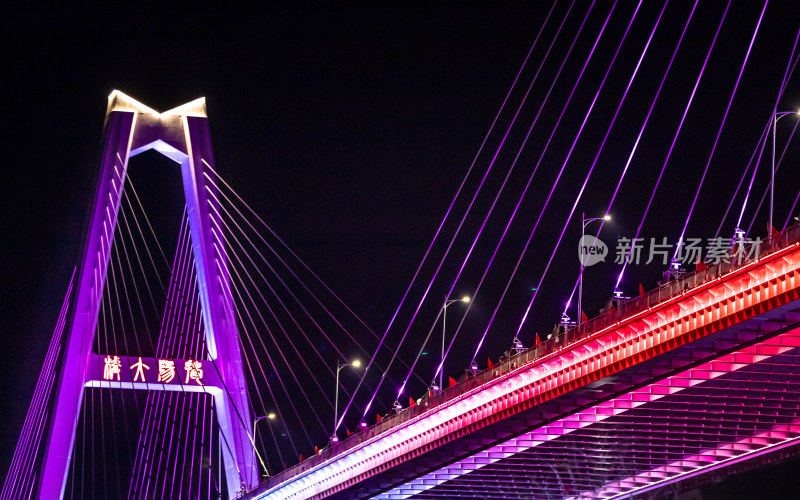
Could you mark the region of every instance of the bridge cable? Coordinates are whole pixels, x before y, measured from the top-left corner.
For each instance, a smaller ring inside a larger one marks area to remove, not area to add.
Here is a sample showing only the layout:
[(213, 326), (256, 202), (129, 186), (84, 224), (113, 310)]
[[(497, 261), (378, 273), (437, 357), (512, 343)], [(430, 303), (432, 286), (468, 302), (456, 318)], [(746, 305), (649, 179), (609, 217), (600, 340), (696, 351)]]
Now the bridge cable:
[[(663, 176), (679, 135), (695, 97), (697, 89), (703, 76), (711, 54), (715, 45), (731, 4), (731, 0), (728, 0), (728, 2), (717, 27), (714, 36), (707, 52), (702, 66), (694, 84), (692, 91), (677, 128), (653, 189), (644, 212), (637, 228), (633, 241), (638, 238)], [(618, 289), (634, 250), (633, 244), (626, 257), (623, 261), (622, 268), (619, 273), (615, 284), (615, 290)]]
[[(624, 42), (632, 26), (641, 5), (641, 0), (637, 5), (632, 17), (608, 67), (589, 107), (567, 155), (562, 165), (557, 181), (559, 180), (569, 160), (591, 114)], [(588, 172), (564, 225), (554, 248), (542, 274), (520, 322), (515, 335), (518, 336), (526, 320), (534, 301), (538, 294), (545, 276), (547, 273), (565, 232), (569, 225), (570, 220), (583, 193), (596, 164), (599, 154), (599, 150), (594, 161)], [(607, 130), (603, 140), (604, 145), (621, 107), (621, 102)], [(638, 72), (638, 64), (628, 84), (630, 85)], [(649, 45), (649, 40), (644, 49), (645, 53)]]
[[(149, 322), (145, 319), (148, 317), (144, 313), (144, 309), (140, 298), (139, 303), (139, 309), (142, 314), (145, 321), (145, 328), (148, 332), (147, 339), (155, 356), (160, 357), (162, 350), (171, 342), (170, 335), (177, 335), (177, 331), (173, 329), (174, 333), (170, 334), (169, 329), (165, 331), (163, 327), (161, 328), (162, 332), (157, 346), (152, 345), (152, 336), (149, 332)], [(153, 426), (160, 426), (153, 420), (152, 413), (155, 408), (160, 407), (162, 403), (166, 400), (171, 402), (175, 397), (174, 395), (152, 394), (147, 397), (148, 404), (145, 414), (150, 416), (146, 416), (142, 424), (145, 428)], [(168, 314), (172, 300), (168, 297), (166, 306), (163, 315), (159, 314), (163, 325), (167, 325), (174, 324), (174, 315)], [(129, 236), (133, 242), (133, 233), (130, 228), (125, 212), (122, 212), (121, 223), (120, 222), (121, 229), (119, 232), (120, 237), (125, 234), (126, 228)], [(122, 253), (126, 255), (126, 261), (131, 269), (130, 253), (127, 249), (127, 245), (124, 238), (121, 238), (120, 245), (115, 246), (119, 249), (121, 244)], [(144, 278), (146, 284), (148, 283), (147, 274), (144, 270), (141, 259), (138, 253), (137, 245), (132, 245), (136, 255), (136, 260), (139, 264), (142, 271), (140, 275)], [(131, 283), (134, 289), (136, 297), (141, 297), (135, 279), (131, 279)], [(134, 328), (134, 332), (136, 341), (139, 346), (139, 352), (142, 353), (141, 346), (138, 334), (138, 329)], [(131, 318), (134, 325), (136, 320), (134, 319), (133, 312), (130, 306), (130, 298), (128, 298), (128, 309), (131, 314)], [(127, 291), (128, 285), (126, 280), (122, 280), (123, 289), (125, 290), (125, 294), (129, 297), (129, 292)], [(151, 298), (151, 302), (155, 307), (155, 302), (151, 291), (148, 291), (148, 294)], [(159, 421), (163, 421), (164, 416), (162, 411), (157, 411), (160, 416)], [(138, 273), (131, 271), (131, 278)], [(168, 412), (172, 405), (168, 402)], [(140, 230), (139, 235), (144, 235)], [(186, 269), (190, 265), (186, 263)], [(121, 265), (121, 258), (118, 263)], [(185, 275), (186, 270), (181, 274)], [(134, 402), (137, 400), (134, 397)], [(148, 433), (145, 433), (145, 438)], [(145, 246), (147, 245), (145, 241)]]
[[(302, 266), (318, 282), (376, 339), (380, 338), (334, 291), (306, 264), (300, 258), (260, 216), (254, 211), (250, 205), (246, 203), (236, 191), (213, 168), (206, 164), (208, 170), (212, 172), (216, 177), (220, 181), (229, 189), (234, 196), (267, 230)], [(258, 237), (270, 250), (281, 263), (315, 300), (322, 307), (326, 310), (331, 317), (335, 319), (332, 313), (328, 312), (320, 300), (297, 275), (293, 269), (288, 264), (280, 255), (264, 238), (224, 192), (220, 191), (218, 192), (230, 205), (242, 219)]]
[[(237, 238), (232, 229), (238, 229), (240, 234), (244, 237), (285, 288), (290, 295), (298, 304), (327, 340), (337, 352), (340, 357), (345, 358), (344, 354), (340, 351), (316, 321), (299, 299), (258, 249), (250, 238), (236, 221), (230, 212), (222, 204), (222, 209), (235, 226), (232, 228), (228, 223), (223, 220), (228, 232), (245, 255), (262, 280), (272, 292), (287, 314), (290, 316), (297, 327), (319, 358), (319, 353), (304, 331), (270, 283), (260, 270), (253, 259), (247, 251), (239, 238)], [(278, 317), (272, 310), (266, 299), (256, 285), (255, 281), (236, 251), (234, 253), (239, 264), (246, 275), (264, 304), (279, 326), (298, 357), (308, 372), (313, 376), (314, 372), (308, 366), (305, 362), (304, 356), (298, 351), (285, 328)], [(353, 343), (366, 355), (366, 351), (341, 323), (325, 308), (328, 313), (337, 324), (348, 336)], [(270, 335), (272, 335), (267, 324), (249, 291), (245, 287), (245, 291), (256, 309), (256, 312)], [(325, 392), (320, 388), (321, 392), (331, 408), (333, 407)], [(227, 244), (232, 250), (234, 247), (226, 236), (223, 236)], [(327, 363), (320, 356), (320, 359), (329, 370), (332, 373)], [(244, 285), (244, 281), (238, 271), (235, 272)], [(277, 345), (277, 341), (273, 335), (272, 339)], [(290, 367), (289, 362), (284, 358), (285, 363)], [(350, 394), (345, 390), (348, 398)], [(308, 286), (304, 286), (308, 291)], [(320, 303), (323, 308), (325, 307)]]
[[(715, 232), (714, 238), (718, 237), (742, 186), (744, 181), (747, 177), (751, 167), (755, 167), (756, 158), (760, 158), (763, 152), (770, 126), (768, 122), (763, 129), (756, 143), (750, 158), (725, 211)], [(740, 228), (741, 220), (744, 214), (746, 204), (755, 179), (755, 174), (758, 168), (754, 168), (751, 180), (748, 186), (738, 220), (735, 225), (736, 228)]]
[[(368, 351), (351, 333), (309, 287), (292, 269), (282, 258), (263, 238), (247, 220), (224, 193), (220, 192), (224, 200), (231, 204), (231, 206), (256, 234), (304, 289), (325, 312), (330, 318), (347, 336), (359, 349), (366, 357)], [(341, 359), (347, 361), (347, 357), (336, 347), (331, 339), (325, 334), (324, 330), (317, 323), (299, 298), (295, 295), (275, 268), (272, 266), (264, 255), (258, 248), (255, 243), (247, 234), (244, 228), (236, 222), (234, 215), (220, 202), (221, 207), (228, 219), (245, 239), (250, 246), (279, 281), (290, 295), (301, 308), (317, 328), (334, 348)], [(243, 244), (237, 239), (238, 247), (244, 252), (252, 266), (257, 270), (260, 277), (273, 293), (278, 301), (281, 300), (251, 257)], [(348, 309), (355, 318), (377, 339), (377, 336), (357, 315)], [(333, 371), (327, 363), (323, 363), (332, 375)], [(225, 227), (231, 229), (230, 224), (223, 221)], [(281, 305), (286, 309), (287, 314), (289, 314), (288, 310), (281, 301)], [(377, 363), (376, 365), (379, 369), (383, 369)], [(266, 299), (261, 298), (266, 304)], [(254, 280), (252, 285), (256, 286)], [(343, 304), (342, 300), (337, 298)], [(351, 395), (347, 393), (348, 398)], [(219, 201), (217, 197), (213, 195)]]
[[(255, 336), (261, 341), (264, 352), (278, 379), (279, 383), (284, 391), (298, 421), (302, 421), (301, 414), (294, 405), (293, 399), (291, 396), (291, 391), (287, 388), (274, 363), (269, 351), (263, 343), (263, 338), (259, 335)], [(320, 427), (324, 429), (324, 425), (321, 420), (302, 384), (296, 377), (293, 370), (291, 370), (291, 363), (285, 357), (282, 349), (275, 349), (280, 354), (281, 358), (289, 369), (289, 372), (292, 376), (293, 380), (311, 409)], [(273, 343), (277, 346), (277, 340), (276, 340), (258, 308), (254, 308), (256, 312), (261, 319), (265, 329), (272, 339)], [(298, 350), (291, 341), (288, 332), (284, 332), (292, 347), (305, 366), (307, 371), (310, 371)], [(235, 282), (232, 283), (241, 302), (243, 300), (242, 294)], [(244, 308), (254, 329), (256, 328), (255, 323), (250, 313), (248, 308)], [(248, 341), (255, 353), (255, 348), (251, 336), (247, 334)], [(313, 440), (307, 432), (305, 428), (303, 428), (310, 445), (313, 445)], [(240, 319), (240, 323), (244, 324), (244, 320), (237, 308), (236, 314)], [(236, 277), (241, 280), (239, 276), (239, 272), (234, 266), (233, 269)], [(283, 421), (286, 422), (278, 406), (276, 403), (277, 410)], [(262, 374), (265, 380), (267, 379), (266, 373), (261, 367)], [(255, 358), (260, 368), (261, 364), (257, 356)], [(271, 384), (266, 384), (271, 394)], [(273, 401), (277, 402), (277, 398), (272, 394)], [(248, 367), (252, 373), (252, 368), (248, 362)], [(245, 290), (249, 296), (249, 291)], [(258, 392), (258, 383), (256, 387)], [(296, 448), (293, 443), (293, 448)], [(329, 404), (331, 403), (326, 399)]]
[[(178, 322), (183, 316), (185, 328), (185, 318), (192, 315), (192, 285), (191, 270), (193, 263), (188, 235), (188, 222), (184, 210), (180, 227), (178, 243), (176, 250), (166, 302), (162, 311), (158, 342), (152, 354), (157, 358), (175, 356), (181, 358), (186, 357), (186, 353), (173, 348), (174, 339), (179, 335)], [(143, 463), (152, 464), (156, 459), (154, 446), (154, 440), (158, 438), (159, 430), (164, 427), (164, 421), (168, 416), (175, 395), (156, 391), (148, 391), (145, 415), (140, 428), (139, 441), (137, 448), (137, 458), (134, 464), (134, 472), (129, 488), (129, 496), (133, 496), (134, 491), (144, 492), (149, 490), (151, 484), (158, 482), (158, 474), (160, 467), (156, 465), (156, 476), (145, 483), (147, 478), (151, 477), (151, 472), (141, 467)], [(184, 330), (184, 345), (189, 346), (197, 333)], [(153, 450), (152, 458), (145, 458), (151, 455), (149, 450)], [(166, 410), (161, 409), (166, 402)], [(159, 454), (159, 461), (163, 455)], [(141, 450), (141, 462), (139, 460)]]
[(75, 281), (76, 267), (73, 271), (68, 283), (67, 291), (59, 313), (34, 391), (5, 480), (0, 495), (0, 499), (9, 500), (26, 497), (25, 493), (32, 491), (35, 481), (34, 465), (42, 445), (42, 435), (45, 426), (39, 424), (46, 419), (47, 407), (47, 402), (50, 398), (54, 378), (52, 374), (55, 370), (61, 347), (61, 341)]
[[(231, 277), (237, 279), (231, 281), (233, 287), (241, 304), (246, 302), (242, 291), (235, 281), (238, 280), (244, 286), (245, 282), (236, 266), (237, 261), (251, 284), (255, 286), (255, 282), (236, 251), (232, 253), (236, 258), (236, 262), (230, 261), (230, 267), (233, 271)], [(261, 336), (255, 335), (259, 340), (272, 367), (297, 418), (298, 423), (303, 420), (300, 413), (296, 408), (294, 404), (291, 392), (286, 386), (263, 340)], [(293, 377), (296, 385), (300, 389), (303, 396), (318, 422), (321, 428), (325, 431), (325, 426), (320, 419), (314, 405), (304, 389), (302, 384), (296, 377), (293, 370), (291, 370), (291, 363), (284, 357), (282, 349), (278, 348), (277, 350)], [(303, 356), (297, 349), (292, 341), (290, 336), (259, 290), (257, 286), (255, 289), (259, 295), (267, 308), (273, 316), (308, 373), (313, 376), (313, 372), (306, 364)], [(255, 301), (248, 288), (242, 286), (246, 295), (252, 304), (256, 313), (273, 341), (277, 347), (277, 341), (262, 314), (260, 309), (256, 306)], [(243, 330), (253, 350), (255, 351), (255, 346), (249, 333), (246, 327), (246, 322), (237, 308), (236, 313), (240, 321), (244, 328)], [(255, 321), (250, 312), (249, 308), (245, 307), (245, 311), (253, 328), (256, 328)], [(254, 376), (253, 370), (246, 349), (244, 353), (248, 367), (252, 375)], [(314, 350), (319, 355), (313, 345), (303, 331), (299, 324), (295, 324)], [(258, 273), (283, 305), (283, 303), (275, 292), (258, 269)], [(255, 359), (266, 381), (266, 374), (257, 356), (256, 355)], [(228, 231), (242, 250), (245, 250), (236, 235)], [(321, 386), (317, 383), (321, 393), (330, 406), (332, 406)], [(280, 411), (280, 407), (276, 405), (277, 410), (285, 427), (286, 418), (285, 420)], [(227, 236), (223, 236), (228, 248), (234, 249), (227, 237)], [(255, 384), (256, 389), (262, 402), (262, 407), (265, 407), (263, 400), (260, 395), (259, 384)], [(303, 428), (309, 443), (313, 445), (313, 441), (307, 432), (305, 428)], [(256, 265), (249, 254), (245, 251), (245, 255), (252, 265)], [(278, 402), (271, 390), (271, 384), (266, 384), (272, 395), (273, 401)], [(292, 445), (297, 454), (297, 449), (292, 439)], [(292, 317), (287, 307), (286, 312)], [(247, 238), (246, 234), (242, 234)]]
[[(522, 144), (518, 149), (517, 153), (507, 172), (503, 181), (495, 196), (493, 201), (483, 220), (481, 227), (477, 230), (470, 247), (450, 288), (446, 293), (446, 297), (450, 297), (470, 258), (477, 242), (496, 206), (498, 199), (504, 190), (522, 152), (535, 126), (556, 82), (557, 81), (584, 24), (594, 5), (594, 1), (586, 14), (580, 27), (576, 32), (567, 54), (563, 59), (558, 71), (541, 103), (537, 113), (528, 130)], [(574, 0), (570, 5), (561, 22), (554, 37), (551, 41), (524, 95), (517, 111), (520, 112), (540, 74), (542, 69), (550, 54), (574, 5)], [(429, 338), (442, 313), (441, 309), (433, 321), (424, 342), (421, 343), (420, 349), (412, 364), (411, 370), (398, 390), (397, 399), (402, 395), (413, 369), (420, 358)], [(462, 317), (466, 317), (480, 288), (480, 283), (474, 293), (465, 313)], [(494, 258), (494, 254), (484, 272), (484, 278)], [(434, 381), (441, 368), (442, 360), (434, 376)], [(411, 323), (404, 334), (403, 339), (410, 329)], [(505, 232), (500, 240), (502, 242)]]
[[(209, 195), (217, 201), (220, 205), (221, 210), (213, 207), (214, 213), (228, 230), (224, 231), (217, 225), (215, 230), (215, 234), (223, 234), (228, 246), (232, 250), (238, 248), (245, 253), (247, 260), (261, 278), (261, 279), (271, 290), (286, 312), (292, 318), (300, 332), (310, 342), (302, 328), (296, 321), (285, 303), (281, 300), (279, 295), (260, 270), (251, 256), (249, 251), (246, 250), (245, 245), (235, 233), (240, 233), (260, 258), (270, 269), (279, 280), (298, 305), (306, 312), (306, 316), (314, 323), (317, 324), (317, 328), (327, 339), (330, 344), (336, 349), (336, 347), (333, 343), (306, 308), (303, 303), (292, 291), (277, 271), (269, 262), (264, 255), (258, 248), (242, 226), (236, 220), (236, 218), (232, 212), (226, 208), (226, 204), (222, 203), (223, 199), (229, 204), (244, 221), (248, 227), (255, 232), (259, 239), (270, 248), (270, 251), (281, 261), (284, 266), (313, 297), (317, 302), (328, 314), (348, 335), (354, 343), (358, 344), (358, 342), (341, 323), (308, 287), (291, 268), (281, 256), (266, 241), (263, 236), (258, 233), (253, 226), (224, 192), (220, 191), (221, 198), (209, 189)], [(235, 259), (230, 260), (230, 266), (234, 269), (235, 275), (231, 275), (235, 278), (238, 276), (243, 285), (249, 280), (252, 285), (256, 284), (252, 274), (247, 268), (247, 264), (238, 256), (239, 250), (233, 252)], [(256, 309), (256, 313), (266, 326), (265, 318), (261, 315), (261, 309), (256, 306), (254, 301), (255, 297), (248, 291), (249, 287), (243, 287), (245, 290), (240, 290), (236, 293), (246, 304), (245, 295), (250, 296), (250, 302)], [(238, 200), (246, 206), (248, 206), (224, 179), (223, 179), (207, 165), (222, 183), (235, 195)], [(283, 326), (281, 328), (301, 362), (305, 364), (304, 358), (297, 349)], [(255, 291), (270, 311), (271, 309), (265, 298), (257, 286), (254, 286)], [(270, 313), (280, 325), (280, 321), (275, 313)], [(231, 244), (228, 234), (234, 239), (236, 245)], [(277, 341), (268, 328), (268, 332), (272, 336), (273, 342)], [(313, 375), (313, 371), (306, 365), (307, 371)], [(328, 399), (327, 393), (321, 391), (324, 398)], [(306, 397), (308, 403), (315, 412), (314, 407)], [(319, 355), (312, 343), (309, 343), (318, 355)], [(303, 384), (298, 381), (295, 382), (302, 388)], [(212, 179), (206, 173), (206, 177), (211, 181)], [(251, 320), (255, 320), (248, 311)], [(236, 267), (241, 268), (242, 272), (238, 271)], [(324, 363), (326, 367), (330, 370), (328, 364)], [(338, 352), (340, 356), (344, 357), (342, 353)], [(280, 377), (279, 371), (275, 373)], [(268, 228), (268, 230), (274, 234), (272, 230)], [(234, 288), (240, 288), (237, 284)], [(287, 397), (290, 397), (287, 389)], [(240, 321), (245, 321), (242, 317)], [(361, 347), (361, 351), (366, 351)], [(243, 278), (246, 274), (247, 279)], [(252, 374), (252, 367), (250, 367), (251, 372)], [(262, 366), (262, 374), (264, 373)]]
[(729, 100), (708, 159), (699, 183), (693, 200), (675, 249), (673, 256), (673, 261), (675, 261), (680, 251), (683, 244), (683, 239), (694, 209), (713, 157), (735, 96), (751, 52), (753, 46), (766, 10), (769, 0), (765, 0), (764, 4), (746, 53)]
[[(280, 255), (264, 238), (224, 192), (218, 192), (230, 205), (255, 234), (269, 249), (287, 270), (336, 324), (366, 356), (367, 351), (341, 322), (297, 274)], [(377, 339), (377, 335), (308, 267), (233, 189), (218, 173), (209, 167), (209, 168), (217, 177), (232, 193), (302, 265), (351, 315)], [(224, 205), (220, 204), (228, 219), (233, 221), (239, 231), (245, 238), (261, 259), (272, 271), (275, 276), (283, 283), (285, 288), (313, 321), (313, 318), (299, 300), (285, 283), (276, 270), (272, 267), (253, 241), (246, 234), (245, 230), (236, 222), (234, 216)], [(330, 339), (327, 341), (336, 349), (340, 359), (348, 360), (336, 347)], [(329, 363), (323, 363), (327, 370), (332, 373)], [(258, 272), (267, 285), (270, 286), (262, 274)], [(350, 393), (345, 389), (346, 396), (350, 398)], [(380, 365), (376, 363), (375, 366), (381, 369)], [(323, 329), (317, 328), (325, 335)], [(239, 246), (244, 250), (244, 244)], [(408, 364), (403, 363), (407, 368)], [(207, 178), (211, 179), (207, 174)], [(253, 262), (253, 266), (257, 268)]]
[[(308, 310), (270, 263), (266, 259), (231, 215), (229, 211), (223, 206), (224, 211), (234, 225), (261, 258), (264, 263), (283, 286), (309, 319), (342, 359), (346, 359), (345, 355), (341, 352)], [(300, 325), (291, 313), (286, 305), (253, 260), (239, 239), (232, 233), (230, 225), (223, 220), (224, 225), (248, 260), (264, 283), (270, 290), (283, 309), (292, 319), (295, 325), (320, 359), (328, 371), (333, 375), (333, 371), (321, 356)], [(301, 361), (309, 373), (314, 373), (306, 364), (304, 358), (297, 350), (288, 334), (281, 324), (277, 314), (273, 313), (271, 308), (257, 287), (254, 280), (237, 254), (237, 259), (244, 272), (275, 320), (279, 325)], [(331, 313), (326, 311), (342, 329), (354, 344), (366, 355), (366, 350), (350, 332), (340, 324)], [(232, 248), (227, 237), (223, 232), (223, 237), (228, 245)], [(333, 406), (325, 394), (325, 398), (332, 410)]]
[[(796, 196), (791, 209), (790, 210), (787, 216), (787, 218), (782, 228), (782, 231), (786, 229), (787, 228), (792, 217), (795, 212), (794, 211), (798, 204), (798, 201), (800, 201), (800, 192), (799, 190)], [(799, 212), (797, 218), (795, 219), (800, 219), (800, 214)]]
[[(354, 392), (357, 393), (366, 377), (370, 366), (374, 363), (375, 358), (409, 293), (410, 292), (440, 233), (464, 187), (489, 137), (494, 129), (496, 123), (517, 83), (522, 72), (526, 66), (535, 46), (557, 3), (557, 1), (552, 5), (550, 10), (545, 18), (534, 42), (524, 60), (502, 103), (479, 148), (467, 172), (455, 194), (445, 215), (435, 233), (432, 241), (425, 253), (412, 279), (385, 330), (378, 347), (369, 362)], [(338, 429), (353, 400), (352, 396), (345, 406), (341, 416), (336, 424), (335, 429)], [(365, 417), (375, 396), (374, 394), (366, 406), (364, 413)], [(381, 381), (385, 377), (387, 372), (384, 371), (381, 377)], [(483, 184), (483, 180), (477, 190), (479, 191)], [(489, 171), (489, 169), (484, 176), (484, 181)], [(460, 224), (456, 231), (456, 235), (460, 228)], [(445, 256), (449, 251), (449, 246)], [(430, 285), (425, 293), (430, 289)], [(452, 239), (450, 245), (452, 247)]]
[[(132, 325), (136, 324), (135, 315), (132, 308), (128, 290), (128, 283), (123, 276), (128, 274), (132, 277), (138, 274), (144, 277), (147, 284), (146, 274), (141, 259), (137, 257), (141, 273), (134, 272), (129, 257), (126, 258), (131, 273), (125, 272), (122, 262), (121, 253), (128, 253), (125, 238), (125, 229), (129, 229), (127, 233), (131, 240), (132, 246), (136, 249), (134, 235), (130, 228), (125, 205), (120, 205), (117, 229), (114, 239), (117, 243), (111, 248), (110, 264), (107, 271), (106, 292), (116, 297), (117, 309), (120, 314), (120, 326), (123, 340), (127, 347), (127, 340), (128, 336), (125, 332), (125, 321), (122, 315), (123, 308), (121, 306), (118, 280), (120, 281), (127, 298), (126, 302)], [(149, 333), (147, 318), (144, 309), (140, 307), (145, 326), (148, 331), (147, 339), (155, 353), (155, 348), (152, 343), (152, 337)], [(142, 352), (138, 329), (134, 327), (134, 337), (140, 353)], [(114, 349), (118, 349), (116, 342), (117, 335), (115, 326), (113, 329)], [(155, 307), (155, 301), (148, 286), (148, 293), (151, 298), (151, 302)], [(123, 413), (127, 413), (124, 407), (124, 395), (120, 393), (123, 404)], [(110, 353), (108, 341), (104, 352)], [(135, 409), (138, 419), (139, 411), (137, 402)], [(141, 297), (137, 288), (136, 297)], [(133, 206), (128, 204), (129, 209), (133, 211)], [(130, 351), (126, 349), (126, 354), (130, 355)], [(134, 396), (134, 404), (137, 401)], [(143, 237), (141, 230), (139, 234)], [(119, 269), (118, 273), (115, 269)]]
[[(622, 172), (619, 178), (613, 194), (605, 210), (604, 214), (610, 214), (617, 195), (639, 145), (643, 134), (648, 124), (665, 83), (692, 19), (698, 5), (698, 0), (696, 0), (689, 15), (664, 73), (662, 77), (658, 88), (645, 117), (629, 154)], [(573, 287), (565, 306), (564, 313), (565, 315), (582, 278), (586, 265), (582, 263), (579, 271), (579, 275)], [(597, 238), (602, 230), (605, 221), (601, 220), (600, 225), (594, 237)], [(583, 313), (582, 311), (577, 311), (577, 317), (581, 318)], [(651, 39), (655, 31), (651, 34)], [(660, 22), (661, 16), (657, 22)]]
[[(754, 183), (757, 170), (757, 165), (760, 161), (765, 147), (768, 140), (769, 132), (772, 127), (772, 115), (766, 123), (760, 138), (757, 144), (744, 175), (746, 174), (754, 160), (756, 151), (760, 150), (748, 188), (743, 201), (739, 216), (736, 223), (735, 228), (739, 229), (745, 212), (750, 193)], [(788, 82), (795, 70), (799, 58), (794, 58), (798, 42), (800, 38), (800, 31), (798, 31), (781, 84), (773, 109), (774, 113), (783, 95)], [(737, 196), (742, 181), (740, 181), (723, 218), (714, 236), (715, 238), (719, 235), (720, 231), (734, 198)], [(761, 201), (755, 211), (756, 214), (760, 211)], [(749, 232), (752, 222), (751, 222), (747, 232)]]
[[(790, 144), (796, 133), (800, 124), (800, 121), (795, 121), (795, 123), (778, 160), (775, 164), (775, 174), (777, 174), (783, 164), (783, 160)], [(761, 210), (761, 208), (769, 193), (770, 188), (769, 184), (767, 184), (752, 217), (747, 229), (747, 233), (749, 233), (755, 221), (757, 213)]]

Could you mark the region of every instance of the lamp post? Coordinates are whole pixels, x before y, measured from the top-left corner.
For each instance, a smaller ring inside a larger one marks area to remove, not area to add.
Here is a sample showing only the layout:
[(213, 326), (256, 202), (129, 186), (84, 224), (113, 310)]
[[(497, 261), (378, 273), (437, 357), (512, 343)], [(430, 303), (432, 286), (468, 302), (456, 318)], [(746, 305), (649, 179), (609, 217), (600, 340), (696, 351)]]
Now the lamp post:
[(442, 309), (443, 322), (442, 347), (441, 352), (439, 386), (440, 390), (443, 390), (443, 365), (445, 353), (446, 320), (446, 310), (449, 305), (456, 302), (460, 302), (467, 303), (471, 300), (469, 296), (464, 296), (460, 299), (448, 299), (446, 296)]
[[(582, 324), (582, 277), (585, 266), (584, 263), (584, 259), (581, 259), (581, 270), (579, 274), (579, 289), (577, 319), (577, 325)], [(610, 221), (611, 219), (610, 213), (600, 217), (585, 219), (585, 212), (582, 212), (582, 223), (580, 244), (583, 245), (583, 241), (585, 234), (585, 229), (589, 223), (598, 220)], [(580, 248), (580, 255), (582, 258), (582, 248)]]
[(341, 364), (337, 358), (336, 379), (335, 395), (334, 416), (334, 421), (333, 432), (331, 438), (331, 442), (334, 443), (338, 442), (338, 438), (336, 433), (338, 420), (338, 403), (339, 381), (339, 376), (340, 372), (344, 367), (351, 366), (357, 368), (361, 366), (360, 360), (355, 360), (350, 363)]
[(253, 423), (253, 430), (252, 437), (254, 450), (264, 471), (265, 477), (269, 477), (269, 474), (265, 464), (262, 458), (258, 452), (255, 442), (256, 435), (257, 429), (257, 423), (264, 419), (274, 420), (276, 418), (276, 414), (272, 412), (268, 413), (270, 414), (255, 417)]
[(786, 111), (782, 112), (777, 112), (773, 113), (773, 120), (772, 127), (773, 131), (772, 138), (772, 152), (771, 169), (770, 192), (769, 223), (770, 227), (768, 229), (769, 236), (772, 236), (773, 220), (774, 190), (775, 176), (776, 139), (777, 127), (778, 120), (788, 115), (800, 115), (800, 111)]

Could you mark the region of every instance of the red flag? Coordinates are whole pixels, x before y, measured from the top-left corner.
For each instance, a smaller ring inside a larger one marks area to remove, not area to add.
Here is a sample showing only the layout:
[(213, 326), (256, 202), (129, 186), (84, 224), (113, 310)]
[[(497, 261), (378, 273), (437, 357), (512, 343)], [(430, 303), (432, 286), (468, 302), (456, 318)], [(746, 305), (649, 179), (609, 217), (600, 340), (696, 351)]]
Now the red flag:
[(417, 404), (416, 403), (415, 400), (411, 397), (409, 397), (409, 406), (413, 406)]
[(315, 454), (319, 454), (320, 452), (320, 450), (318, 446), (315, 446)]
[(428, 397), (431, 398), (433, 397), (433, 394), (432, 390), (429, 390), (428, 393)]
[(701, 261), (699, 257), (696, 260), (696, 271), (702, 271), (708, 268), (708, 266), (705, 262)]
[(585, 312), (581, 311), (582, 322), (584, 322), (588, 321), (588, 318)]
[(644, 295), (645, 293), (644, 289), (641, 283), (639, 283), (639, 295), (640, 297)]
[(740, 252), (740, 245), (741, 241), (738, 240), (734, 242), (734, 243), (730, 250), (729, 255), (735, 256), (739, 254)]
[(382, 420), (381, 416), (380, 415), (379, 413), (377, 416), (377, 422), (381, 422)]
[(348, 431), (350, 430), (346, 428), (346, 436), (350, 436), (351, 435), (351, 431)]
[(773, 237), (779, 237), (781, 234), (781, 232), (779, 231), (774, 227), (770, 225), (770, 236)]
[(447, 377), (449, 378), (449, 386), (451, 387), (455, 385), (456, 384), (456, 380), (451, 377)]
[(299, 456), (299, 461), (302, 462), (306, 459), (305, 458), (301, 453)]
[(491, 369), (495, 366), (494, 365), (491, 360), (491, 359), (487, 357), (488, 367), (490, 369)]
[(535, 335), (535, 346), (538, 347), (541, 345), (541, 341), (538, 335), (539, 334)]

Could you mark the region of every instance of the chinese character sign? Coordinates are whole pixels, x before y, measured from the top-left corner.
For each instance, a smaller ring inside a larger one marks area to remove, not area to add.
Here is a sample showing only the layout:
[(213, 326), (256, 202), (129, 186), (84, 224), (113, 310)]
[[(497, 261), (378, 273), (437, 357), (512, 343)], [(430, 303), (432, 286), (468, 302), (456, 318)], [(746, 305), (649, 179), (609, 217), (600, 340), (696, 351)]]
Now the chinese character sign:
[[(716, 265), (722, 263), (733, 263), (740, 264), (749, 260), (758, 259), (761, 242), (760, 238), (753, 239), (745, 237), (734, 238), (714, 237), (705, 239), (705, 246), (702, 238), (688, 238), (670, 243), (666, 237), (656, 238), (630, 238), (621, 236), (617, 238), (614, 263), (618, 265), (629, 264), (659, 265), (664, 266), (674, 263), (689, 265), (702, 263), (708, 265)], [(588, 267), (605, 261), (606, 245), (597, 238), (585, 236), (579, 243), (579, 255), (582, 264)]]
[(150, 368), (148, 365), (144, 364), (141, 357), (139, 357), (137, 362), (129, 368), (134, 369), (135, 367), (136, 371), (134, 377), (134, 381), (141, 379), (142, 382), (146, 381), (143, 369), (149, 370)]
[(113, 357), (109, 356), (105, 356), (104, 363), (103, 380), (113, 380), (115, 375), (118, 382), (120, 379), (120, 375), (121, 361), (118, 355)]
[(158, 359), (158, 367), (159, 371), (158, 376), (158, 382), (171, 382), (174, 378), (176, 374), (176, 369), (174, 360), (166, 360)]
[(113, 387), (118, 383), (123, 384), (119, 387), (158, 390), (158, 388), (172, 390), (203, 390), (207, 387), (216, 388), (220, 387), (219, 377), (213, 369), (210, 373), (204, 365), (205, 361), (192, 359), (176, 359), (150, 358), (135, 356), (123, 356), (115, 354), (94, 354), (89, 382), (97, 381), (99, 386)]
[(188, 384), (190, 380), (194, 380), (199, 385), (204, 385), (201, 381), (203, 377), (202, 363), (199, 361), (186, 360), (184, 367), (186, 371), (186, 383)]

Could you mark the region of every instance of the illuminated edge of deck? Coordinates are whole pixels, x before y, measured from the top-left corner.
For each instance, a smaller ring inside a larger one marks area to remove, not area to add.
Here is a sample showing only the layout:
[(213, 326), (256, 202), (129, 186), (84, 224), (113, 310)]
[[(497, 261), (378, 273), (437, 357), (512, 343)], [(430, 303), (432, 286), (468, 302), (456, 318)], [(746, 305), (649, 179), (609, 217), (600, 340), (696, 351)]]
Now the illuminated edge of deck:
[(449, 435), (472, 424), (499, 420), (497, 416), (509, 408), (537, 404), (724, 328), (726, 324), (755, 316), (764, 303), (772, 303), (781, 298), (786, 302), (796, 300), (800, 284), (800, 244), (794, 243), (784, 249), (640, 313), (627, 320), (604, 329), (553, 356), (537, 360), (467, 392), (453, 400), (368, 440), (349, 450), (253, 497), (259, 499), (305, 498), (340, 491), (387, 468), (389, 463), (422, 453), (447, 441)]

